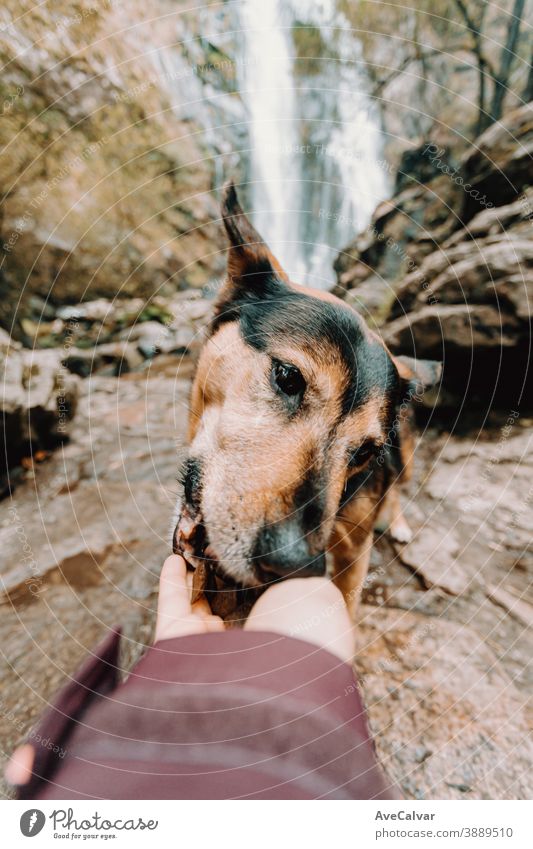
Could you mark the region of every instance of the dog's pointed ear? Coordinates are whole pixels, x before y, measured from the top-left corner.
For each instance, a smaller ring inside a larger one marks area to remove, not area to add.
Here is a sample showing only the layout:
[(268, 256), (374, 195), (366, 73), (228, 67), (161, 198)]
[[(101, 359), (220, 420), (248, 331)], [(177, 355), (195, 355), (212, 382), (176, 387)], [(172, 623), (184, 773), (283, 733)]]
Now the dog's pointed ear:
[(393, 360), (401, 379), (411, 387), (414, 394), (421, 394), (438, 383), (442, 373), (442, 363), (437, 361), (413, 358), (401, 355), (399, 356), (394, 356)]
[(263, 239), (253, 226), (243, 211), (238, 199), (235, 184), (231, 181), (224, 186), (221, 205), (222, 218), (230, 243), (228, 255), (228, 286), (240, 289), (254, 289), (259, 295), (262, 282), (272, 274), (288, 283), (287, 276)]

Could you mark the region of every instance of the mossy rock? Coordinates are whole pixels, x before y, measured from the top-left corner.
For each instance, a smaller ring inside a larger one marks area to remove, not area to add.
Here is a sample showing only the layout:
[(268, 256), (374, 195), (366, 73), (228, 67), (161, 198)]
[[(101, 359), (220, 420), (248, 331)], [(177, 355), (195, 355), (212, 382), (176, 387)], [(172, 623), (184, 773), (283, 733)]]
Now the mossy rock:
[[(27, 301), (34, 294), (51, 297), (57, 305), (122, 294), (150, 298), (165, 289), (204, 284), (222, 271), (224, 258), (209, 248), (221, 237), (213, 220), (217, 218), (217, 205), (212, 193), (215, 170), (199, 126), (189, 119), (181, 119), (170, 106), (168, 90), (158, 78), (146, 47), (143, 27), (131, 26), (125, 39), (123, 31), (123, 9), (110, 3), (96, 8), (92, 2), (58, 2), (33, 9), (26, 0), (5, 0), (4, 7), (13, 20), (13, 33), (0, 30), (0, 58), (5, 69), (0, 90), (10, 97), (22, 80), (24, 92), (0, 121), (0, 182), (6, 195), (0, 222), (0, 245), (4, 245), (0, 300), (0, 324), (9, 329), (15, 320), (19, 339), (25, 336), (19, 320), (28, 314)], [(27, 42), (39, 44), (39, 50), (14, 56), (14, 44)], [(143, 9), (137, 3), (127, 10), (132, 22), (142, 23)], [(206, 61), (222, 61), (224, 54), (208, 42)], [(106, 32), (105, 51), (91, 33)]]

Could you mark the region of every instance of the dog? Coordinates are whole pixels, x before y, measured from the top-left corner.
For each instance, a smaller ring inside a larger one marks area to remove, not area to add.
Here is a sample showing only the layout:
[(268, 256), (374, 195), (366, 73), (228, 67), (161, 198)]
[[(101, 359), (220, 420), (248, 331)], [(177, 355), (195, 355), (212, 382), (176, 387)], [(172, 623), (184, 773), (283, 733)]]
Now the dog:
[(194, 568), (207, 561), (223, 578), (243, 587), (265, 587), (284, 578), (326, 575), (326, 553), (330, 554), (332, 578), (354, 614), (368, 568), (375, 524), (389, 511), (391, 530), (405, 542), (410, 533), (399, 507), (397, 486), (411, 477), (414, 445), (412, 401), (440, 379), (441, 363), (392, 355), (378, 335), (371, 331), (357, 311), (334, 295), (293, 284), (241, 208), (233, 182), (224, 188), (221, 211), (229, 242), (227, 276), (217, 298), (207, 339), (200, 356), (190, 399), (189, 452), (182, 474), (183, 492), (178, 501), (173, 546)]

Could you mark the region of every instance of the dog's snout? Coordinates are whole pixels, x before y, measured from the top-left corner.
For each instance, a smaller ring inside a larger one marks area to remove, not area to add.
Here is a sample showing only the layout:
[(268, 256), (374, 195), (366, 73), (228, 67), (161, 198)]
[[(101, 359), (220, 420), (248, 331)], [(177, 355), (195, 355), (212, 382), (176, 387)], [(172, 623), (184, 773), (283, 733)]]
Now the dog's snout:
[(257, 537), (253, 559), (256, 572), (260, 580), (281, 578), (321, 576), (325, 574), (326, 566), (326, 560), (324, 551), (316, 552), (312, 551), (308, 540), (302, 533), (302, 529), (295, 522), (287, 521), (264, 527)]
[(190, 457), (185, 462), (182, 469), (181, 476), (184, 492), (185, 500), (188, 505), (198, 510), (200, 506), (202, 485), (202, 466), (200, 460), (196, 458)]

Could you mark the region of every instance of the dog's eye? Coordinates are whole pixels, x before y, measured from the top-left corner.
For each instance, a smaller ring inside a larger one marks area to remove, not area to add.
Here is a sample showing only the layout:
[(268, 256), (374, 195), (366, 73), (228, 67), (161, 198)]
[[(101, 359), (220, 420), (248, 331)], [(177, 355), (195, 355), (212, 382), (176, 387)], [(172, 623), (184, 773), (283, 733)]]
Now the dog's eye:
[(367, 462), (372, 457), (376, 454), (376, 444), (370, 441), (367, 441), (358, 448), (351, 452), (349, 462), (349, 467), (353, 468), (361, 466)]
[(304, 378), (299, 369), (292, 365), (273, 360), (271, 375), (271, 380), (275, 388), (285, 395), (290, 397), (301, 396), (306, 388), (306, 383)]

